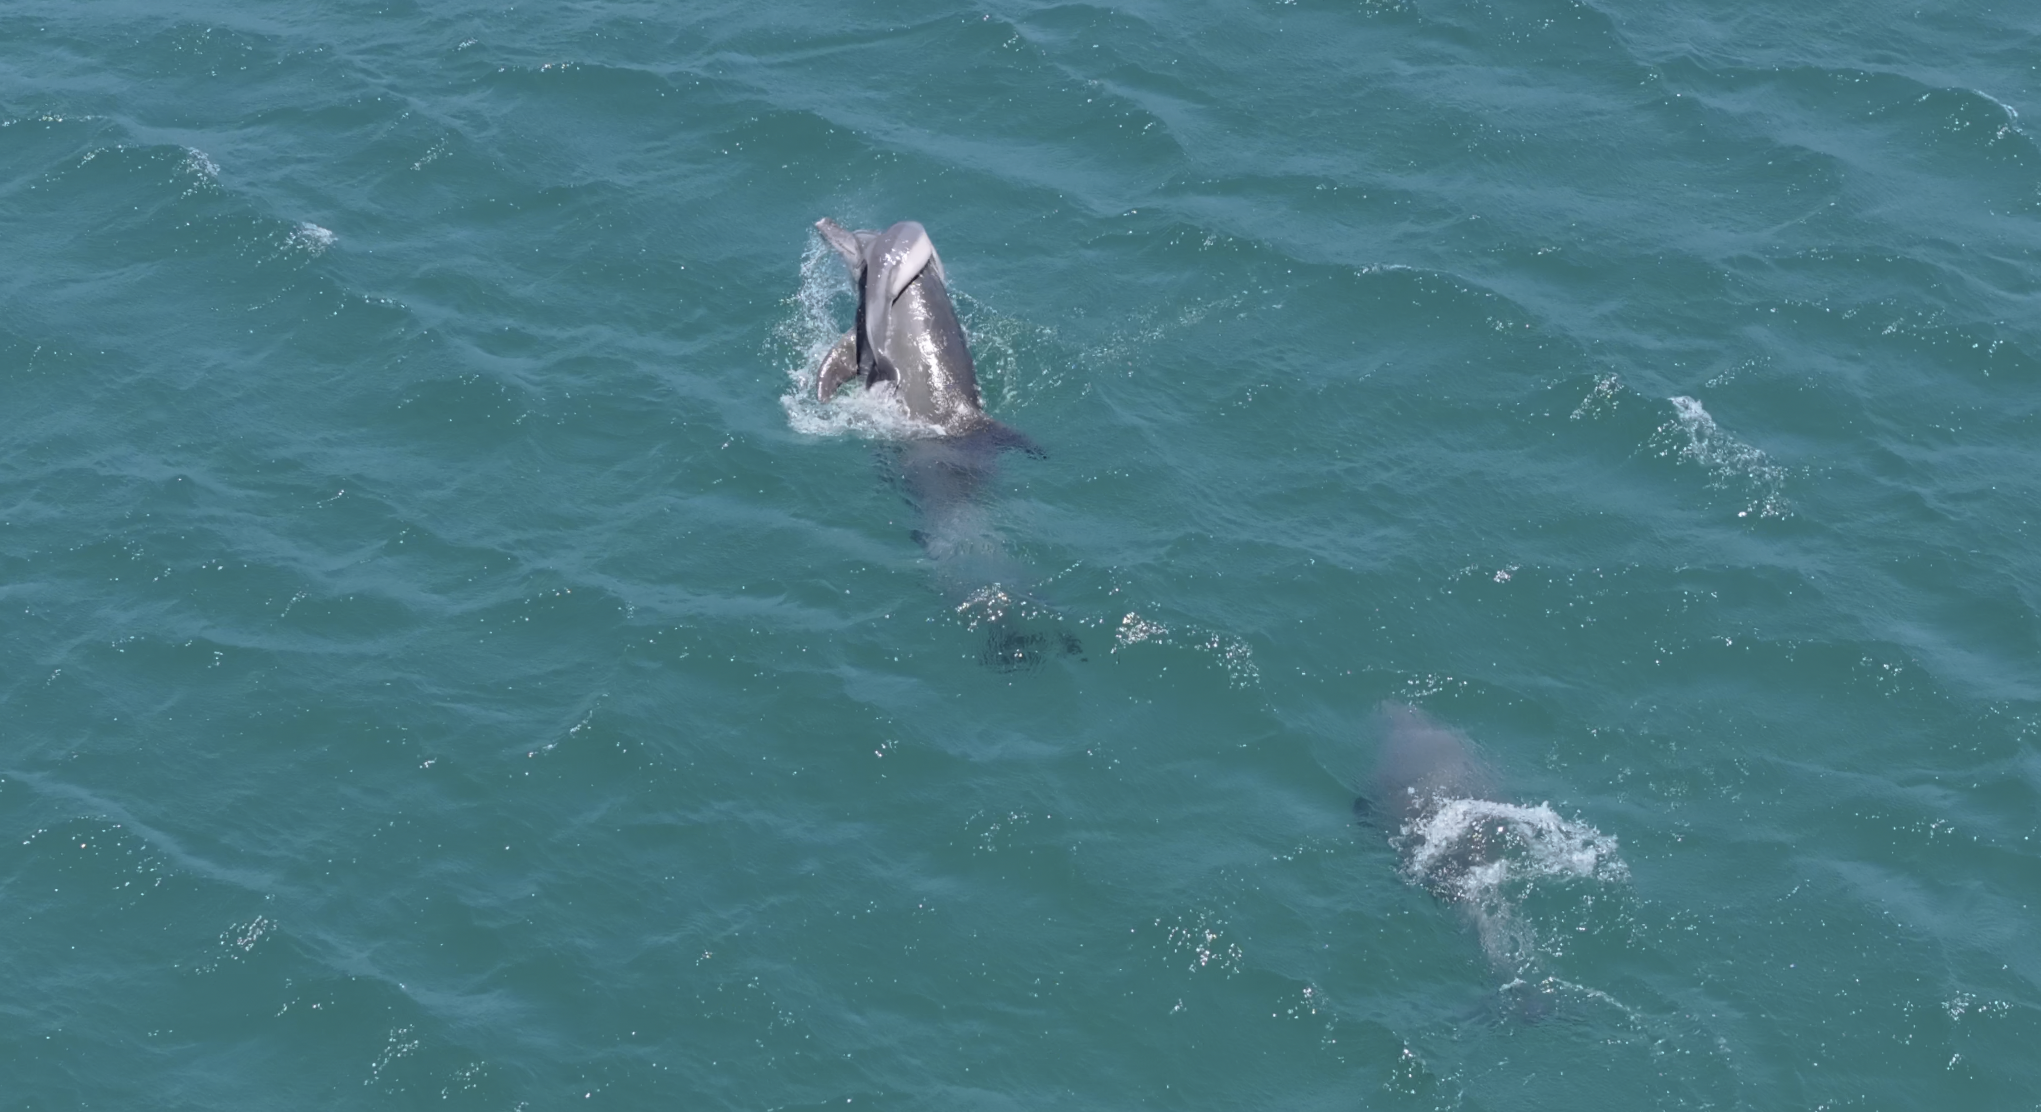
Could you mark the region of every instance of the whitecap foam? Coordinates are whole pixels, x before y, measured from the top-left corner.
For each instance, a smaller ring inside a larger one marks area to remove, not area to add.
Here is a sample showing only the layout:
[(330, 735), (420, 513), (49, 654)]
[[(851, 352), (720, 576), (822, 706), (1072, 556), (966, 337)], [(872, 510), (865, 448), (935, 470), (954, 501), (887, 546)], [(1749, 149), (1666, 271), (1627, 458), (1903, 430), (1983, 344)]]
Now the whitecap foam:
[(1698, 400), (1684, 395), (1669, 398), (1675, 409), (1675, 417), (1658, 427), (1651, 442), (1661, 456), (1671, 456), (1698, 464), (1710, 474), (1710, 486), (1720, 489), (1741, 488), (1748, 505), (1737, 516), (1785, 517), (1791, 510), (1782, 493), (1787, 471), (1773, 462), (1763, 451), (1723, 431)]
[(220, 172), (218, 165), (204, 152), (196, 148), (186, 147), (185, 157), (181, 164), (181, 169), (196, 178), (203, 184), (212, 184), (217, 182)]
[[(1467, 899), (1514, 881), (1551, 877), (1571, 877), (1610, 881), (1627, 880), (1627, 867), (1618, 855), (1616, 840), (1587, 824), (1562, 817), (1547, 804), (1527, 806), (1473, 798), (1448, 798), (1401, 828), (1398, 845), (1405, 850), (1407, 875), (1417, 884), (1450, 879)], [(1462, 859), (1469, 851), (1480, 852), (1486, 859), (1468, 866)], [(1456, 879), (1442, 874), (1458, 865), (1467, 865)]]
[(41, 114), (0, 120), (0, 129), (23, 123), (63, 123), (102, 120), (108, 117), (94, 114), (76, 115), (66, 115), (54, 113)]
[(1619, 405), (1618, 400), (1626, 389), (1618, 375), (1610, 373), (1598, 377), (1590, 391), (1569, 415), (1569, 420), (1576, 421), (1597, 419), (1613, 411)]
[(1542, 883), (1620, 884), (1628, 880), (1628, 868), (1619, 855), (1616, 839), (1581, 821), (1564, 818), (1548, 804), (1528, 806), (1475, 798), (1448, 798), (1406, 823), (1392, 841), (1402, 854), (1404, 879), (1465, 907), (1493, 964), (1524, 976), (1547, 947), (1541, 946), (1536, 926), (1521, 913), (1527, 897)]
[(1998, 106), (2006, 115), (2009, 122), (2017, 122), (2019, 115), (2018, 111), (2010, 104), (1990, 94), (1978, 89), (1969, 90)]
[(315, 257), (323, 253), (337, 241), (337, 235), (330, 230), (310, 222), (300, 222), (291, 234), (291, 241), (309, 254)]

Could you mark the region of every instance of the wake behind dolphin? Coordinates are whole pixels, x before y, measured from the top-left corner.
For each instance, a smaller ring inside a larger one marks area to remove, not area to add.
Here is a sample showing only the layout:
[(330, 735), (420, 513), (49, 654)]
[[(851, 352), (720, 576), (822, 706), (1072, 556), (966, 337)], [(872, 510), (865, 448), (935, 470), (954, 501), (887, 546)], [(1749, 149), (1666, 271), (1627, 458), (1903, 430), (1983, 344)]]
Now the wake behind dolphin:
[(1464, 734), (1441, 724), (1417, 708), (1391, 702), (1378, 707), (1372, 726), (1378, 738), (1375, 767), (1354, 808), (1364, 822), (1383, 829), (1397, 852), (1403, 879), (1462, 909), (1475, 928), (1492, 968), (1512, 979), (1503, 987), (1529, 1015), (1547, 1006), (1528, 989), (1549, 995), (1556, 981), (1540, 972), (1543, 949), (1536, 921), (1524, 910), (1531, 893), (1540, 886), (1576, 882), (1621, 883), (1628, 875), (1613, 838), (1584, 823), (1563, 818), (1547, 804), (1528, 806), (1501, 801), (1494, 772)]
[(1037, 457), (1044, 454), (1027, 436), (985, 415), (973, 360), (949, 293), (942, 262), (922, 224), (905, 220), (882, 231), (849, 230), (824, 217), (814, 226), (847, 266), (858, 299), (855, 323), (824, 356), (815, 376), (816, 400), (826, 403), (853, 380), (869, 395), (890, 399), (906, 418), (912, 434), (897, 440), (885, 465), (922, 518), (915, 536), (934, 565), (938, 587), (975, 626), (989, 626), (983, 663), (1002, 670), (1035, 667), (1052, 648), (1071, 655), (1082, 650), (1074, 638), (1059, 631), (1054, 637), (1022, 629), (1022, 612), (1033, 604), (1025, 589), (1026, 571), (1009, 556), (983, 505), (981, 492), (993, 476), (1001, 449), (1013, 448)]

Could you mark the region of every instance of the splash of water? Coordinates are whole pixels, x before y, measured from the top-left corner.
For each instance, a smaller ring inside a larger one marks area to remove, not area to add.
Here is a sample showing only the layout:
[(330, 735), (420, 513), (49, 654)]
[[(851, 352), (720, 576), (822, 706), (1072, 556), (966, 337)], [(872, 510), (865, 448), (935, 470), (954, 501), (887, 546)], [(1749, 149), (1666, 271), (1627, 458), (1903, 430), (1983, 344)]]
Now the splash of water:
[(290, 242), (310, 255), (315, 257), (322, 254), (337, 241), (337, 235), (330, 230), (309, 222), (300, 222), (290, 234)]
[(1612, 885), (1628, 881), (1628, 868), (1619, 855), (1616, 839), (1585, 823), (1562, 817), (1547, 804), (1526, 806), (1476, 798), (1446, 798), (1405, 824), (1392, 841), (1402, 854), (1405, 880), (1466, 907), (1491, 963), (1521, 975), (1535, 964), (1542, 951), (1535, 926), (1521, 913), (1526, 899), (1539, 884), (1552, 882)]
[(1698, 400), (1687, 396), (1676, 396), (1670, 399), (1675, 409), (1675, 417), (1658, 428), (1651, 442), (1661, 456), (1672, 456), (1701, 465), (1710, 475), (1710, 486), (1720, 489), (1741, 489), (1748, 503), (1738, 516), (1785, 517), (1791, 510), (1782, 493), (1787, 470), (1772, 462), (1765, 452), (1723, 431)]

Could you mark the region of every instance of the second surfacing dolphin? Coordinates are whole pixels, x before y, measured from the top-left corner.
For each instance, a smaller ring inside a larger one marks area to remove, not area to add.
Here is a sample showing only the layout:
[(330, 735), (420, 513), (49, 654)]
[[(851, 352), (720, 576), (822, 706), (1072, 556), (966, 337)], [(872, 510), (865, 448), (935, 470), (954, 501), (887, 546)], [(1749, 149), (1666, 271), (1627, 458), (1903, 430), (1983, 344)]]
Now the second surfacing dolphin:
[(1492, 769), (1465, 734), (1408, 705), (1388, 701), (1378, 707), (1370, 730), (1378, 739), (1375, 767), (1354, 807), (1363, 822), (1381, 830), (1398, 852), (1404, 879), (1463, 911), (1474, 927), (1493, 969), (1507, 979), (1501, 990), (1513, 1014), (1532, 1020), (1548, 1015), (1562, 982), (1545, 972), (1547, 951), (1531, 901), (1534, 891), (1577, 889), (1590, 905), (1599, 888), (1621, 884), (1629, 876), (1613, 838), (1580, 821), (1563, 818), (1548, 804), (1527, 805), (1505, 802)]
[(923, 520), (915, 535), (935, 566), (938, 584), (962, 612), (971, 611), (991, 626), (983, 662), (1001, 670), (1035, 667), (1052, 644), (1066, 655), (1082, 651), (1073, 637), (1024, 632), (1010, 617), (1024, 604), (1023, 571), (1006, 554), (980, 503), (980, 490), (991, 478), (1000, 450), (1012, 448), (1038, 457), (1044, 454), (1028, 437), (986, 415), (968, 344), (948, 291), (942, 262), (922, 224), (903, 220), (882, 231), (849, 230), (824, 217), (814, 227), (846, 264), (858, 298), (855, 323), (826, 354), (816, 374), (818, 400), (827, 401), (855, 378), (867, 390), (890, 390), (906, 414), (928, 434), (903, 440), (891, 455), (890, 466)]

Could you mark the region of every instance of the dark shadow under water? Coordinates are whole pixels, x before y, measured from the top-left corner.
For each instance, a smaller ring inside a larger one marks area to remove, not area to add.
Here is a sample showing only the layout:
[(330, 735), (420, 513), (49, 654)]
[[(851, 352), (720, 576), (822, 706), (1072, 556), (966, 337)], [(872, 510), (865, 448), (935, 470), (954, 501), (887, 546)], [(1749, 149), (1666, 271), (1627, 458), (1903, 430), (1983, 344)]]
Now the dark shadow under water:
[(1031, 569), (1010, 554), (985, 502), (985, 491), (996, 474), (1003, 449), (1015, 449), (1037, 459), (1045, 456), (1039, 448), (1001, 426), (989, 425), (954, 436), (919, 438), (891, 444), (881, 452), (881, 470), (895, 482), (919, 516), (914, 536), (928, 557), (937, 590), (972, 629), (984, 629), (987, 638), (978, 656), (980, 664), (999, 672), (1033, 671), (1057, 656), (1084, 658), (1081, 641), (1059, 625), (1053, 611), (1035, 593)]

